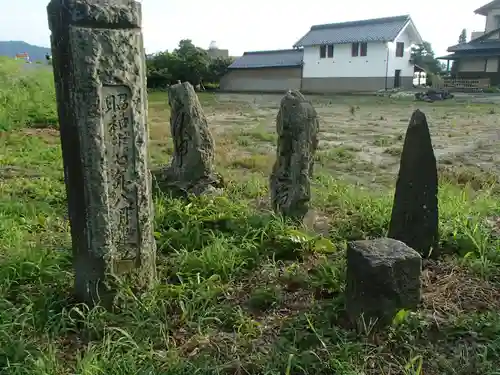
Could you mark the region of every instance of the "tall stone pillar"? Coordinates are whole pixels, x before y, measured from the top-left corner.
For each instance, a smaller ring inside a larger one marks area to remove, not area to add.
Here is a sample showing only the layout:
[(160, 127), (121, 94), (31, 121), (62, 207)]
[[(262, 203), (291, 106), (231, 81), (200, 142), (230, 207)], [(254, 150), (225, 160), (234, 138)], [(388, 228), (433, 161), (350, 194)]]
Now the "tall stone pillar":
[(141, 4), (132, 0), (52, 0), (47, 7), (51, 40), (65, 179), (72, 239), (76, 294), (81, 301), (93, 304), (113, 295), (113, 282), (116, 276), (127, 278), (138, 288), (146, 287), (154, 280), (156, 247), (153, 235), (153, 212), (147, 150), (147, 100), (143, 38), (141, 30)]

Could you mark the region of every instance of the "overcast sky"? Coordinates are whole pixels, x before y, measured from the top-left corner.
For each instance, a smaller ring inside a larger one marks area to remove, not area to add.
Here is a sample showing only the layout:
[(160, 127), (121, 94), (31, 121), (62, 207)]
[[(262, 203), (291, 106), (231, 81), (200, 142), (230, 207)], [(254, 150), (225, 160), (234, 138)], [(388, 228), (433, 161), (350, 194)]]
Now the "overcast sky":
[[(322, 0), (310, 0), (293, 2), (289, 0), (252, 0), (248, 1), (228, 0), (142, 0), (143, 12), (143, 29), (147, 53), (174, 49), (180, 39), (190, 39), (198, 46), (207, 48), (212, 40), (216, 41), (219, 48), (229, 49), (230, 55), (237, 56), (246, 51), (291, 48), (294, 43), (307, 32), (311, 25), (399, 15), (410, 14), (423, 39), (431, 42), (437, 54), (446, 54), (447, 47), (457, 43), (460, 32), (465, 26), (469, 39), (471, 30), (479, 31), (484, 29), (485, 17), (474, 15), (473, 11), (488, 2), (488, 0), (471, 0), (467, 1), (445, 0), (422, 0), (418, 1), (402, 0), (354, 0), (344, 1)], [(49, 32), (47, 24), (46, 9), (47, 0), (0, 0), (0, 40), (20, 40), (40, 46), (49, 46)]]

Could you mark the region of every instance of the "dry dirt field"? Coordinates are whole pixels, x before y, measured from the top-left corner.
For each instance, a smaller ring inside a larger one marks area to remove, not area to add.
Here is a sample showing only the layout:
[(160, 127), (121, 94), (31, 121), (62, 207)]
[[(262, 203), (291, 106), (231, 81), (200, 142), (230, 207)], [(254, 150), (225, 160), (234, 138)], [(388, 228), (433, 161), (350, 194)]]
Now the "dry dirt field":
[[(326, 97), (309, 95), (320, 117), (320, 141), (317, 156), (317, 170), (333, 177), (364, 186), (379, 187), (392, 185), (397, 174), (404, 136), (411, 114), (416, 108), (420, 109), (427, 115), (436, 155), (444, 176), (454, 179), (489, 179), (500, 172), (500, 120), (495, 105), (452, 100), (439, 103), (416, 102), (408, 99), (393, 99), (380, 97), (358, 96)], [(216, 141), (217, 151), (217, 166), (222, 173), (251, 175), (256, 173), (268, 175), (274, 162), (275, 142), (275, 121), (281, 97), (276, 95), (214, 94), (201, 94), (200, 98)], [(150, 97), (151, 150), (154, 163), (163, 162), (171, 147), (168, 122), (169, 114), (166, 95), (162, 93), (152, 93)]]

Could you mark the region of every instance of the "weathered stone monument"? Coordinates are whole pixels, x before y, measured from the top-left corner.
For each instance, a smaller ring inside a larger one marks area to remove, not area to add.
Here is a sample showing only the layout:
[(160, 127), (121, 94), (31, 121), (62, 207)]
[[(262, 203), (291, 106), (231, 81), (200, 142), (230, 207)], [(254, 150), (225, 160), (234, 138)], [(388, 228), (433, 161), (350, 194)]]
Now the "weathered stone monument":
[(394, 201), (388, 236), (401, 241), (417, 251), (423, 256), (429, 256), (431, 251), (438, 250), (438, 175), (436, 161), (426, 117), (420, 110), (416, 110), (412, 116), (406, 134), (400, 163), (400, 167), (395, 192)]
[(313, 173), (314, 157), (318, 144), (317, 136), (319, 129), (319, 121), (316, 111), (310, 102), (298, 91), (290, 91), (282, 98), (276, 122), (278, 136), (276, 160), (270, 178), (271, 201), (273, 209), (279, 214), (297, 221), (301, 221), (309, 210), (309, 204), (311, 197), (310, 182)]
[(170, 124), (174, 147), (173, 160), (168, 168), (155, 172), (155, 178), (161, 191), (171, 193), (175, 196), (192, 194), (197, 195), (218, 192), (223, 186), (223, 181), (221, 176), (214, 171), (214, 141), (208, 127), (208, 123), (200, 102), (192, 85), (188, 82), (174, 84), (169, 89), (169, 103), (171, 111)]
[(356, 323), (362, 318), (367, 325), (371, 322), (383, 325), (390, 323), (398, 311), (402, 309), (415, 309), (420, 302), (421, 296), (421, 283), (420, 279), (422, 264), (422, 258), (418, 253), (400, 241), (386, 238), (371, 240), (356, 241), (348, 243), (347, 252), (347, 266), (346, 309), (351, 322)]
[(47, 7), (51, 39), (66, 188), (72, 239), (76, 294), (80, 300), (92, 304), (99, 302), (108, 303), (113, 294), (113, 281), (116, 275), (130, 280), (135, 288), (147, 287), (155, 278), (155, 243), (153, 235), (153, 212), (147, 150), (147, 101), (143, 39), (141, 29), (141, 4), (132, 0), (52, 0)]

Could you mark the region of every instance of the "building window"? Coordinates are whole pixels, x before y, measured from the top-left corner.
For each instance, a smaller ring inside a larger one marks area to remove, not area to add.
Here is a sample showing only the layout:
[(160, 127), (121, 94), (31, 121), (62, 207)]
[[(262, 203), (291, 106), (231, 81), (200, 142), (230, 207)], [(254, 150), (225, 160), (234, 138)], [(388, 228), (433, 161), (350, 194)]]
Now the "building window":
[(360, 42), (360, 56), (367, 56), (367, 44), (366, 42), (362, 42), (361, 44)]
[(328, 51), (327, 56), (329, 58), (333, 58), (334, 54), (334, 46), (335, 45), (331, 44), (327, 46), (327, 53)]
[(359, 54), (359, 44), (357, 41), (356, 43), (352, 43), (352, 48), (351, 53), (352, 57), (357, 57)]
[(320, 48), (320, 58), (322, 59), (327, 57), (329, 58), (333, 58), (334, 54), (334, 45), (332, 44), (328, 45), (321, 45)]
[(396, 47), (396, 57), (403, 57), (404, 55), (404, 42), (397, 42)]
[(326, 45), (321, 45), (320, 48), (320, 58), (326, 58)]

